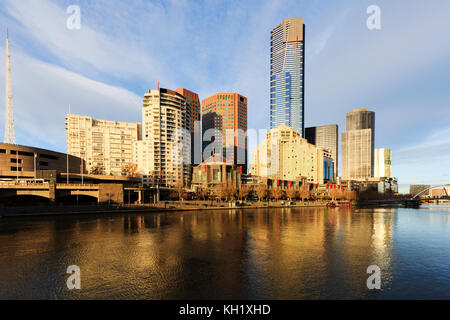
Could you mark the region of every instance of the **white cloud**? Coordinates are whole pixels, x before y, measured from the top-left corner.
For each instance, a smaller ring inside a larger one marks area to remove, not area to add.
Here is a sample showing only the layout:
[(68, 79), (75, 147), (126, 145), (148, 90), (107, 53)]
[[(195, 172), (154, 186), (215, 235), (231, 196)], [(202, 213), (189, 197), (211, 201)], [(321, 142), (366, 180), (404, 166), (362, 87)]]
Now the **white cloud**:
[[(22, 54), (12, 53), (13, 90), (15, 115), (15, 125), (18, 144), (33, 145), (51, 148), (61, 151), (65, 150), (66, 141), (64, 125), (65, 116), (68, 112), (68, 105), (71, 104), (72, 113), (92, 116), (98, 118), (105, 118), (109, 120), (119, 120), (135, 122), (140, 121), (140, 110), (141, 98), (133, 93), (123, 89), (107, 85), (90, 79), (56, 66), (47, 64)], [(4, 122), (4, 115), (0, 113), (0, 122)], [(0, 99), (4, 100), (4, 93), (0, 92)], [(1, 80), (0, 85), (4, 85), (4, 79)], [(1, 50), (1, 56), (4, 56), (4, 50)]]

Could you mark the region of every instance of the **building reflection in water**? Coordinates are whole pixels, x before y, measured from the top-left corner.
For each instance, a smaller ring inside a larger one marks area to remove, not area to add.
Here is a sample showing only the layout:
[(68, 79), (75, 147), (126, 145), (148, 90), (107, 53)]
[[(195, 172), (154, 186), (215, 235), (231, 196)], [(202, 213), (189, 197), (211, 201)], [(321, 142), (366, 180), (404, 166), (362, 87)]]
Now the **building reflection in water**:
[[(382, 270), (383, 286), (388, 286), (392, 278), (391, 272), (393, 228), (396, 217), (395, 209), (360, 210), (356, 212), (347, 208), (307, 208), (297, 209), (286, 208), (248, 211), (232, 210), (227, 211), (172, 213), (104, 217), (73, 217), (38, 219), (30, 221), (18, 220), (0, 228), (1, 280), (9, 279), (0, 291), (0, 297), (27, 298), (84, 298), (95, 299), (106, 298), (187, 299), (237, 299), (368, 298), (371, 293), (366, 286), (368, 265), (378, 265)], [(80, 266), (82, 272), (83, 290), (74, 293), (65, 289), (66, 267), (74, 264)]]

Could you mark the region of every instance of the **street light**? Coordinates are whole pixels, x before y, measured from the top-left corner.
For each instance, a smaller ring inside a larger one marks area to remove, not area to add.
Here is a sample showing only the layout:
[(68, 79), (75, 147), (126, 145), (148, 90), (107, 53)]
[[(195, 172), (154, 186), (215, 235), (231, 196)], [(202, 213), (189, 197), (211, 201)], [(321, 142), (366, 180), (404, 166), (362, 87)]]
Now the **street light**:
[(34, 156), (34, 183), (36, 183), (36, 164), (37, 154), (35, 151)]

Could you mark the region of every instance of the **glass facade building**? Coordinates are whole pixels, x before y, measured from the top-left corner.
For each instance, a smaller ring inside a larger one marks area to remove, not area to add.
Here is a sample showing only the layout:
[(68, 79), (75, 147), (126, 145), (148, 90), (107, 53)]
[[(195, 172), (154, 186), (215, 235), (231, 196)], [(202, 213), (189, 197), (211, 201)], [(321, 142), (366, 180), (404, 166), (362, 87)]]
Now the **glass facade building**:
[(283, 23), (275, 27), (271, 33), (271, 61), (270, 84), (270, 119), (271, 129), (278, 128), (282, 123), (293, 128), (299, 132), (302, 138), (304, 135), (304, 96), (305, 34), (305, 27), (303, 23), (303, 18), (291, 18), (284, 19)]

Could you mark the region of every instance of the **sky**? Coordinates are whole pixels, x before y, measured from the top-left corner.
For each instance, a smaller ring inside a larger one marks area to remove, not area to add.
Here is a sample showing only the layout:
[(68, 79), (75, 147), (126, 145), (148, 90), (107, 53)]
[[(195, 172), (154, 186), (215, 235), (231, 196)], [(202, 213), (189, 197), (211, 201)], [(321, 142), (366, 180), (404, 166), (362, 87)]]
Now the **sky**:
[[(0, 0), (0, 30), (4, 30), (4, 40), (0, 41), (0, 59), (4, 61), (6, 28), (9, 28), (13, 85), (16, 143), (66, 152), (64, 121), (70, 105), (72, 113), (108, 120), (141, 122), (142, 97), (150, 89), (156, 89), (159, 79), (162, 87), (173, 89), (183, 87), (198, 93), (201, 100), (217, 92), (238, 92), (248, 98), (248, 127), (256, 130), (269, 128), (270, 31), (287, 17), (303, 17), (306, 28), (305, 109), (306, 126), (338, 124), (341, 132), (345, 130), (345, 114), (356, 108), (367, 108), (376, 113), (376, 148), (390, 148), (393, 153), (392, 165), (393, 175), (399, 179), (400, 191), (407, 192), (410, 184), (450, 184), (450, 40), (450, 2), (446, 0), (423, 1), (419, 0), (343, 0), (339, 1), (311, 0), (280, 1), (272, 0), (212, 0), (208, 1), (166, 0), (136, 0), (130, 1), (108, 0)], [(67, 7), (77, 5), (81, 10), (81, 29), (67, 29)], [(380, 6), (381, 30), (368, 30), (366, 23), (369, 16), (367, 8), (371, 5)], [(0, 89), (0, 137), (3, 141), (5, 92)], [(5, 64), (0, 62), (0, 74), (5, 75)], [(0, 88), (6, 87), (3, 75), (0, 79)]]

